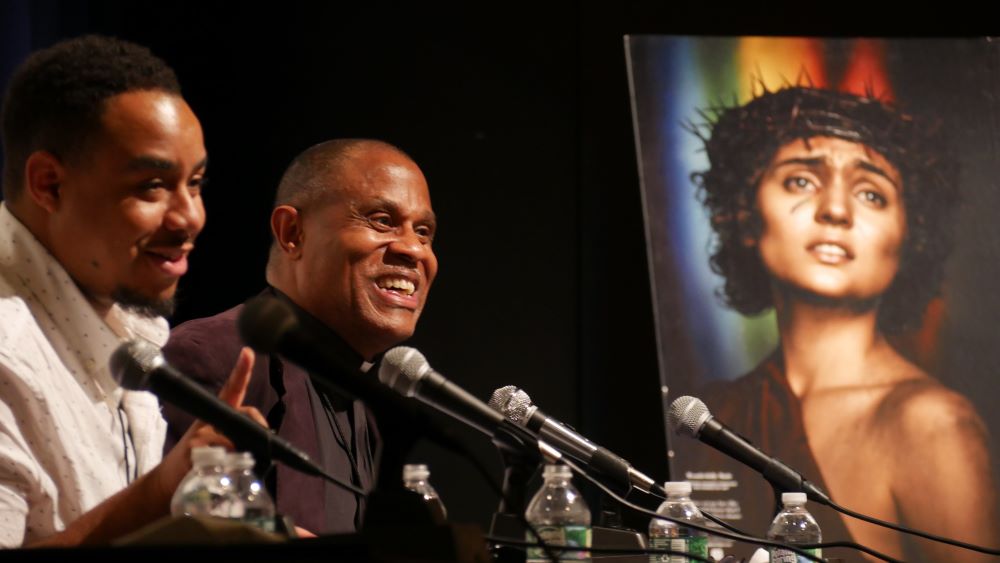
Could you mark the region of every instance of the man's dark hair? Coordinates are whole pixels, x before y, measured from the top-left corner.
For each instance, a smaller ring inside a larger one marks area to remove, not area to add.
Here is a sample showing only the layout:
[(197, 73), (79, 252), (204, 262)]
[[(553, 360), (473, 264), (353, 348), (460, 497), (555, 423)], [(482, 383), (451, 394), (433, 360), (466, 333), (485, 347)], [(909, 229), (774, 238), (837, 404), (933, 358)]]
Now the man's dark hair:
[[(303, 214), (332, 201), (338, 196), (342, 181), (341, 174), (353, 155), (362, 150), (378, 148), (394, 152), (408, 159), (412, 160), (404, 151), (386, 142), (372, 139), (355, 138), (330, 140), (311, 146), (293, 159), (281, 178), (274, 202), (274, 207), (285, 205), (294, 207)], [(278, 253), (277, 241), (273, 241), (268, 264), (269, 269)]]
[(24, 164), (32, 152), (45, 150), (62, 159), (71, 160), (78, 157), (100, 129), (100, 122), (106, 99), (125, 92), (141, 90), (158, 90), (180, 95), (180, 87), (174, 71), (146, 48), (129, 42), (102, 36), (90, 35), (63, 41), (31, 55), (15, 72), (11, 78), (2, 108), (2, 128), (4, 152), (3, 196), (8, 201), (16, 200), (22, 191)]
[(755, 245), (747, 245), (746, 240), (758, 240), (763, 225), (755, 201), (762, 175), (776, 151), (790, 142), (824, 135), (862, 144), (883, 156), (899, 170), (902, 180), (902, 199), (906, 212), (907, 234), (902, 246), (899, 272), (880, 303), (879, 328), (893, 334), (918, 328), (927, 304), (940, 290), (953, 237), (952, 216), (958, 202), (957, 163), (946, 142), (940, 121), (921, 120), (886, 102), (841, 92), (803, 87), (790, 87), (760, 95), (743, 106), (716, 108), (705, 113), (708, 123), (690, 129), (703, 140), (710, 168), (693, 176), (716, 236), (710, 266), (726, 280), (719, 294), (726, 304), (743, 314), (758, 314), (773, 306), (771, 281)]
[(289, 205), (305, 212), (335, 195), (340, 173), (353, 154), (360, 150), (368, 148), (383, 148), (407, 157), (403, 151), (392, 145), (378, 140), (356, 138), (358, 139), (333, 139), (313, 145), (294, 158), (282, 176), (275, 198), (274, 207), (281, 205)]

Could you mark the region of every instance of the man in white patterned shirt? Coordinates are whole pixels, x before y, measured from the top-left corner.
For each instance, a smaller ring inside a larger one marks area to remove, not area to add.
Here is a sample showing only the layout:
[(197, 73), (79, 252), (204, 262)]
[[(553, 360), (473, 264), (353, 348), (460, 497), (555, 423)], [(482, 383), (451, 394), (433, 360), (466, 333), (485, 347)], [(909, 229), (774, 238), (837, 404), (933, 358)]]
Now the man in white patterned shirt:
[[(143, 47), (109, 38), (90, 36), (63, 42), (32, 55), (13, 75), (4, 103), (2, 121), (4, 150), (3, 203), (0, 207), (0, 546), (102, 544), (167, 514), (171, 493), (190, 466), (190, 447), (207, 444), (232, 445), (210, 427), (196, 423), (171, 453), (160, 462), (165, 426), (154, 395), (120, 389), (109, 373), (108, 358), (122, 339), (141, 338), (161, 346), (169, 335), (166, 320), (178, 280), (187, 270), (187, 257), (206, 220), (200, 194), (207, 160), (200, 123), (183, 99), (173, 70)], [(221, 397), (237, 407), (241, 402), (254, 357), (245, 349)]]

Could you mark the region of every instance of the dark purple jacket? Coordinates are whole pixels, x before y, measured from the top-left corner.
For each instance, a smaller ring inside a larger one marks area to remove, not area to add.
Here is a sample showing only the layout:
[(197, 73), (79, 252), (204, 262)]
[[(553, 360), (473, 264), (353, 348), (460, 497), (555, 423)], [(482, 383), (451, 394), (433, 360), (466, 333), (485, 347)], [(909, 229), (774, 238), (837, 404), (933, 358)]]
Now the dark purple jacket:
[[(360, 401), (332, 396), (330, 402), (321, 401), (303, 369), (277, 356), (258, 353), (244, 403), (257, 408), (268, 420), (269, 426), (321, 464), (334, 476), (353, 482), (366, 490), (372, 489), (376, 473), (372, 452), (376, 451), (378, 436), (369, 411)], [(186, 322), (173, 329), (168, 344), (162, 349), (169, 363), (213, 392), (219, 391), (233, 367), (243, 344), (239, 336), (236, 324), (243, 304), (215, 316)], [(359, 506), (354, 494), (324, 482), (321, 478), (304, 475), (281, 464), (276, 464), (276, 470), (265, 480), (274, 495), (278, 513), (292, 518), (295, 524), (318, 534), (355, 532), (360, 525), (363, 508)], [(193, 421), (191, 416), (167, 403), (162, 411), (168, 423), (166, 451), (173, 447)]]

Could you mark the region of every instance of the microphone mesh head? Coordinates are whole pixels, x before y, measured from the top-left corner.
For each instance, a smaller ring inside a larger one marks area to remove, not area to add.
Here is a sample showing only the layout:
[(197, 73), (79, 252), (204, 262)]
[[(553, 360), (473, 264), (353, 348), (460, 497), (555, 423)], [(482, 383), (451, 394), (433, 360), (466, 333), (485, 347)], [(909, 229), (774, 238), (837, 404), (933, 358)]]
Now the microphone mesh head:
[(502, 414), (510, 421), (523, 426), (526, 414), (529, 408), (533, 406), (530, 398), (527, 393), (513, 385), (509, 385), (495, 390), (489, 401), (489, 406)]
[(109, 361), (111, 374), (118, 384), (129, 390), (146, 390), (148, 374), (163, 362), (159, 348), (147, 342), (140, 340), (132, 340), (122, 343), (112, 354)]
[(672, 402), (669, 412), (669, 419), (670, 423), (678, 434), (686, 434), (692, 437), (697, 437), (703, 425), (711, 416), (706, 405), (699, 399), (689, 396), (681, 396)]
[(510, 398), (503, 414), (511, 421), (521, 426), (525, 426), (528, 411), (533, 405), (529, 395), (525, 391), (518, 389)]
[(413, 396), (417, 383), (430, 371), (430, 367), (425, 357), (417, 350), (410, 347), (400, 346), (389, 350), (383, 356), (378, 374), (379, 381), (406, 396)]
[(506, 405), (513, 394), (518, 390), (514, 385), (508, 385), (495, 390), (488, 401), (488, 405), (494, 410), (502, 414), (503, 414)]

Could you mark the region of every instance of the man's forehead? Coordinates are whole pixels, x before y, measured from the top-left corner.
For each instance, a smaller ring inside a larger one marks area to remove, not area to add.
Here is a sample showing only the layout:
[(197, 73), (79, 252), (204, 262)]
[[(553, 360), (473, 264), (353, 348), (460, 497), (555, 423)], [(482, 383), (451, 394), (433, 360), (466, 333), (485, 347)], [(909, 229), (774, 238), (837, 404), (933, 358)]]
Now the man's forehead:
[(176, 94), (157, 90), (132, 90), (105, 98), (102, 106), (100, 121), (104, 128), (109, 130), (125, 126), (144, 126), (149, 127), (161, 124), (177, 127), (192, 119), (197, 120), (184, 99)]
[(108, 98), (105, 102), (100, 119), (100, 126), (96, 136), (99, 140), (124, 146), (137, 145), (136, 149), (143, 144), (171, 141), (183, 138), (188, 144), (197, 144), (204, 154), (203, 135), (200, 122), (183, 98), (170, 93), (158, 91), (141, 90), (127, 92)]
[(426, 181), (420, 169), (407, 157), (388, 151), (377, 151), (383, 154), (368, 154), (364, 157), (348, 159), (331, 177), (333, 190), (339, 192), (339, 197), (356, 198), (399, 198), (404, 196), (429, 198), (429, 192)]

